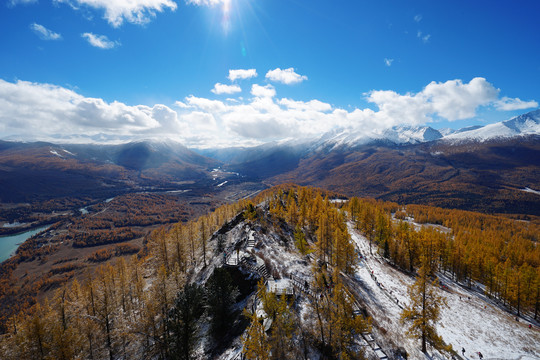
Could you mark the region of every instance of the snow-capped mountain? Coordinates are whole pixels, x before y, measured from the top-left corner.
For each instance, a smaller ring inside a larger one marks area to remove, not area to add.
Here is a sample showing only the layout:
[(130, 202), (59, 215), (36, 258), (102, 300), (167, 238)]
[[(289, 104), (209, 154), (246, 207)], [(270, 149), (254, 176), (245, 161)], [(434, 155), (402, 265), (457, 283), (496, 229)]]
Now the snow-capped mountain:
[(536, 110), (505, 121), (483, 126), (472, 126), (460, 129), (445, 129), (437, 130), (428, 126), (395, 126), (386, 130), (360, 131), (352, 131), (348, 129), (336, 129), (325, 134), (312, 145), (312, 150), (322, 150), (329, 151), (341, 149), (351, 149), (371, 143), (383, 143), (389, 145), (400, 145), (425, 143), (438, 140), (459, 141), (483, 141), (500, 138), (509, 138), (517, 136), (534, 135), (540, 135), (540, 110)]
[(477, 128), (469, 129), (462, 129), (465, 131), (458, 131), (444, 137), (445, 140), (472, 141), (483, 141), (500, 138), (509, 138), (517, 136), (534, 135), (540, 135), (540, 109), (535, 111), (524, 114), (505, 121), (492, 124)]
[(411, 144), (437, 140), (442, 138), (442, 134), (438, 131), (428, 126), (399, 126), (386, 130), (383, 134), (383, 138), (392, 142), (396, 144), (402, 144), (406, 143)]
[(438, 131), (428, 126), (405, 126), (395, 126), (386, 130), (369, 132), (361, 131), (353, 131), (340, 129), (329, 132), (323, 135), (312, 147), (313, 150), (324, 150), (328, 151), (342, 149), (353, 148), (375, 142), (384, 143), (391, 145), (415, 144), (437, 140), (444, 136)]
[(446, 128), (437, 130), (442, 134), (443, 137), (453, 134), (465, 132), (478, 129), (484, 127), (480, 125), (473, 125), (475, 126), (471, 126), (459, 129)]

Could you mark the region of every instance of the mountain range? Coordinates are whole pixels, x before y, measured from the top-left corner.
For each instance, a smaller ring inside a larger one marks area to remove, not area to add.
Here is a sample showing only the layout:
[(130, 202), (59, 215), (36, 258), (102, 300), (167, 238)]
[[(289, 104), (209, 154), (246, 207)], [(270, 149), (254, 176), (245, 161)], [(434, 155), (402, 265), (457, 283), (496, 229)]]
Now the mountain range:
[[(262, 145), (258, 147), (199, 151), (204, 155), (226, 162), (225, 168), (255, 177), (269, 185), (290, 182), (306, 185), (318, 186), (340, 192), (350, 196), (365, 196), (406, 203), (421, 203), (439, 206), (493, 212), (540, 215), (538, 193), (523, 191), (527, 189), (538, 190), (540, 175), (540, 109), (508, 120), (485, 126), (442, 132), (429, 127), (394, 127), (376, 135), (340, 130), (325, 134), (318, 139)], [(228, 158), (219, 158), (226, 153)]]
[(152, 142), (144, 141), (117, 145), (69, 144), (0, 142), (0, 201), (5, 202), (23, 202), (44, 200), (69, 196), (86, 196), (104, 198), (121, 193), (155, 188), (176, 189), (178, 181), (201, 181), (208, 178), (208, 169), (219, 165), (220, 162), (197, 154), (180, 144), (173, 142)]
[(140, 191), (144, 189), (179, 190), (187, 182), (200, 187), (204, 191), (216, 188), (215, 172), (217, 168), (229, 174), (236, 174), (235, 182), (259, 182), (266, 186), (287, 182), (324, 187), (351, 196), (367, 196), (404, 203), (409, 202), (490, 212), (524, 214), (540, 216), (538, 196), (540, 173), (540, 109), (499, 123), (457, 130), (438, 130), (425, 126), (397, 126), (378, 133), (373, 133), (336, 129), (318, 138), (269, 143), (254, 147), (237, 147), (222, 149), (191, 149), (172, 141), (142, 141), (115, 145), (0, 142), (0, 201), (5, 202), (20, 202), (69, 196), (107, 197), (120, 192)]

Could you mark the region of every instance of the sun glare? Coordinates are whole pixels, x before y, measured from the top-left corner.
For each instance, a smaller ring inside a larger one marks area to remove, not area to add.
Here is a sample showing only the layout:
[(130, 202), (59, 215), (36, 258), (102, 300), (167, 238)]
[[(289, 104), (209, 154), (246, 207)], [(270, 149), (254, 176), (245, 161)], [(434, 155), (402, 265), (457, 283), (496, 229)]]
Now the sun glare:
[(230, 17), (231, 4), (231, 0), (223, 0), (222, 11), (222, 27), (225, 33), (228, 33), (230, 29), (231, 24)]

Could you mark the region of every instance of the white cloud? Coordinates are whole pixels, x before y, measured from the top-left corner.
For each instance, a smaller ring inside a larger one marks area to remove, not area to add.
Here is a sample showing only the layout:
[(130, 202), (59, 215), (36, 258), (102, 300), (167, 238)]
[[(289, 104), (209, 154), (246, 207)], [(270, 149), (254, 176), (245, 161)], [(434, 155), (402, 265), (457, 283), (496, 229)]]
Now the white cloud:
[(385, 58), (384, 57), (384, 62), (387, 67), (390, 67), (392, 64), (394, 60), (395, 59)]
[(185, 98), (188, 105), (194, 108), (201, 109), (206, 112), (218, 113), (223, 112), (227, 110), (227, 106), (221, 101), (217, 100), (212, 100), (204, 98), (196, 97), (192, 95)]
[(231, 94), (241, 92), (241, 88), (237, 85), (229, 85), (218, 83), (216, 83), (211, 91), (215, 94)]
[(12, 0), (8, 1), (8, 6), (15, 6), (19, 4), (27, 5), (28, 4), (36, 3), (39, 1), (37, 0)]
[(416, 22), (420, 22), (422, 19), (423, 18), (421, 14), (418, 14), (414, 16), (414, 21)]
[(377, 127), (382, 128), (390, 127), (400, 123), (411, 124), (422, 124), (430, 121), (428, 115), (433, 112), (432, 108), (425, 97), (420, 94), (414, 95), (411, 94), (401, 95), (393, 91), (385, 90), (371, 91), (367, 98), (368, 101), (377, 105), (379, 109), (377, 113), (379, 123)]
[(308, 79), (307, 76), (297, 74), (293, 68), (284, 69), (276, 68), (276, 69), (268, 71), (265, 77), (272, 81), (283, 83), (288, 85), (292, 84), (296, 84)]
[(311, 111), (326, 112), (332, 110), (332, 106), (330, 104), (322, 102), (318, 100), (311, 100), (307, 102), (293, 100), (284, 98), (278, 101), (279, 105), (283, 105), (289, 109), (292, 109), (304, 111)]
[(238, 69), (234, 70), (229, 70), (229, 74), (228, 78), (230, 81), (234, 81), (238, 79), (247, 79), (255, 77), (259, 76), (258, 75), (255, 69)]
[(176, 106), (182, 109), (186, 109), (190, 107), (191, 106), (189, 106), (183, 102), (181, 101), (177, 101), (175, 102), (175, 106)]
[(503, 98), (495, 102), (495, 108), (498, 110), (507, 111), (520, 110), (532, 108), (536, 108), (539, 106), (538, 102), (533, 100), (529, 101), (523, 101), (517, 97), (513, 99), (508, 97), (503, 97)]
[(103, 49), (111, 49), (115, 47), (120, 45), (121, 44), (117, 41), (112, 41), (108, 39), (105, 35), (99, 35), (91, 33), (85, 33), (81, 34), (81, 36), (86, 39), (90, 45)]
[(201, 128), (212, 128), (216, 126), (216, 120), (212, 114), (199, 111), (195, 111), (181, 116), (182, 121), (183, 121), (194, 127)]
[(271, 85), (262, 86), (257, 84), (252, 84), (251, 94), (257, 97), (273, 97), (277, 94), (273, 86)]
[(245, 138), (250, 138), (259, 140), (263, 140), (275, 138), (289, 137), (292, 131), (287, 125), (271, 114), (255, 113), (248, 113), (244, 114), (236, 113), (231, 113), (226, 116), (225, 119), (229, 128), (235, 133)]
[(49, 84), (42, 84), (23, 81), (12, 83), (0, 79), (0, 133), (4, 135), (17, 135), (24, 138), (41, 139), (54, 134), (82, 135), (87, 136), (103, 133), (120, 136), (127, 135), (133, 136), (142, 133), (170, 133), (179, 130), (179, 124), (176, 113), (165, 105), (157, 104), (151, 107), (142, 105), (131, 106), (116, 101), (108, 103), (102, 99), (85, 97), (69, 89)]
[[(165, 131), (169, 132), (175, 132), (180, 130), (180, 123), (178, 117), (178, 113), (167, 106), (162, 104), (156, 104), (151, 108), (152, 110), (150, 116), (156, 121), (156, 126), (148, 130), (157, 134), (161, 134)], [(142, 129), (143, 134), (146, 129)], [(139, 133), (142, 131), (138, 131)]]
[(55, 3), (65, 3), (71, 6), (72, 8), (77, 9), (81, 6), (85, 6), (104, 10), (104, 18), (114, 27), (118, 27), (122, 25), (124, 21), (136, 24), (143, 24), (147, 23), (159, 12), (169, 9), (173, 11), (177, 9), (177, 4), (172, 0), (54, 0)]
[(400, 123), (411, 124), (424, 124), (433, 121), (432, 115), (436, 115), (451, 121), (470, 118), (476, 116), (476, 109), (480, 106), (488, 105), (497, 99), (499, 90), (495, 88), (483, 78), (478, 77), (471, 80), (467, 85), (460, 80), (451, 80), (443, 83), (431, 82), (420, 93), (401, 95), (393, 91), (373, 91), (368, 94), (367, 100), (377, 105), (386, 119), (391, 119), (392, 126)]
[(431, 35), (429, 34), (424, 34), (420, 31), (417, 32), (417, 37), (423, 41), (424, 43), (428, 43), (431, 37)]
[(304, 101), (287, 98), (276, 98), (276, 91), (272, 85), (262, 86), (254, 83), (251, 89), (252, 98), (246, 99), (239, 96), (221, 101), (191, 95), (175, 103), (175, 111), (162, 103), (152, 106), (138, 105), (132, 106), (117, 101), (109, 102), (102, 99), (85, 97), (72, 90), (58, 86), (20, 81), (12, 83), (0, 79), (0, 133), (3, 138), (16, 137), (29, 140), (58, 140), (58, 133), (67, 139), (82, 138), (108, 141), (121, 138), (126, 139), (155, 137), (169, 137), (182, 142), (188, 146), (202, 147), (207, 146), (218, 147), (238, 145), (253, 145), (268, 141), (281, 140), (293, 136), (316, 137), (338, 127), (368, 134), (380, 134), (387, 128), (398, 125), (421, 125), (445, 119), (450, 121), (474, 117), (478, 108), (483, 107), (500, 110), (518, 109), (539, 105), (533, 101), (526, 102), (516, 98), (499, 97), (499, 90), (483, 78), (475, 78), (467, 83), (460, 80), (430, 83), (418, 92), (401, 94), (390, 90), (372, 91), (366, 94), (366, 100), (374, 105), (375, 109), (370, 108), (346, 110), (315, 99)]
[(464, 84), (461, 80), (452, 80), (442, 83), (432, 82), (422, 91), (422, 95), (427, 97), (428, 101), (432, 104), (434, 112), (450, 121), (471, 118), (476, 115), (475, 111), (477, 107), (489, 104), (497, 99), (499, 91), (485, 79), (480, 77), (475, 77), (468, 84)]
[(43, 40), (58, 40), (62, 39), (62, 38), (61, 34), (57, 33), (54, 32), (46, 28), (42, 25), (35, 23), (31, 23), (30, 28)]

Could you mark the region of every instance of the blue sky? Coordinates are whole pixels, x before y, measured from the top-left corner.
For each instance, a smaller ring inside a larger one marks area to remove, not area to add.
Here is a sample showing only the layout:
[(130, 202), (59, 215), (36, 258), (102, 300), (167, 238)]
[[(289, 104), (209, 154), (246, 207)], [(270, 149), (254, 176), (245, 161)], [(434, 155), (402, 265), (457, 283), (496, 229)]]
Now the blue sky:
[[(476, 0), (472, 1), (390, 1), (180, 0), (0, 0), (0, 138), (69, 141), (105, 141), (167, 136), (193, 146), (225, 146), (233, 144), (252, 144), (302, 135), (316, 136), (336, 127), (365, 131), (403, 124), (458, 128), (473, 124), (485, 124), (503, 120), (538, 107), (540, 75), (540, 4), (537, 0), (523, 1)], [(230, 71), (252, 69), (258, 76), (230, 78)]]

